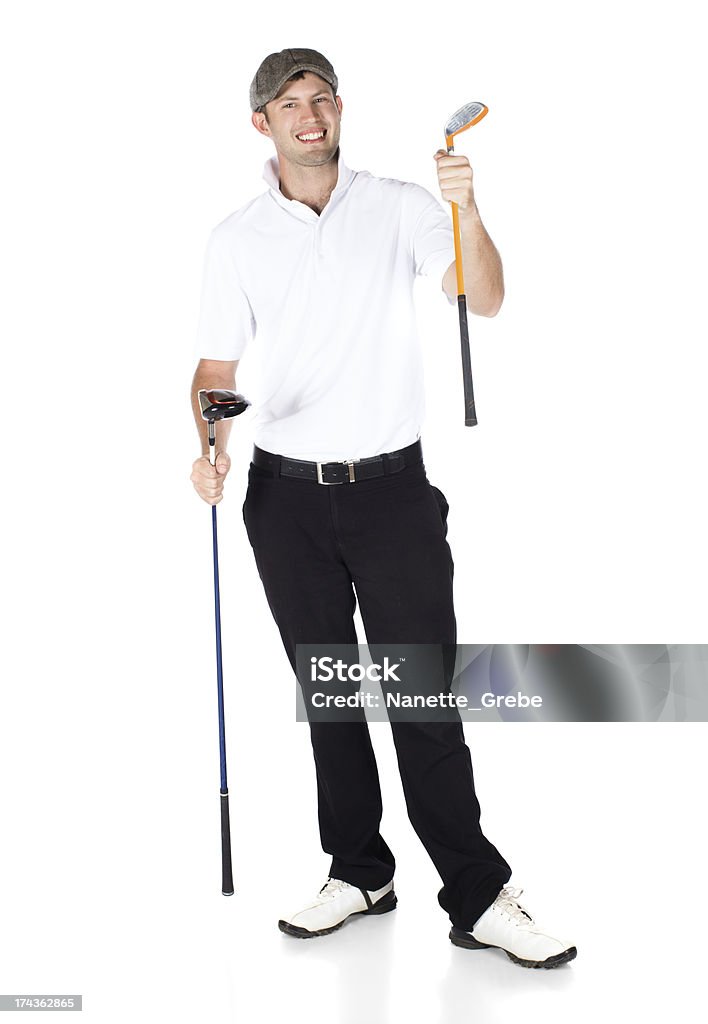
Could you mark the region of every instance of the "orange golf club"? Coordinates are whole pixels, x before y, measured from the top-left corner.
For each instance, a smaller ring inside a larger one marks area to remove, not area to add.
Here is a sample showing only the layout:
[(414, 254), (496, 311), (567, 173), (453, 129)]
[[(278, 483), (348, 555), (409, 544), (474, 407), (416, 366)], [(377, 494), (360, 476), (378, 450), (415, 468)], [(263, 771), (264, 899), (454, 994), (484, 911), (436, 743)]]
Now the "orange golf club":
[[(459, 313), (465, 411), (465, 426), (473, 426), (477, 424), (472, 377), (466, 302), (459, 223), (458, 205), (452, 201), (452, 213)], [(487, 106), (480, 102), (470, 102), (455, 112), (445, 125), (444, 131), (448, 156), (454, 154), (453, 140), (458, 135), (479, 122), (488, 112)]]

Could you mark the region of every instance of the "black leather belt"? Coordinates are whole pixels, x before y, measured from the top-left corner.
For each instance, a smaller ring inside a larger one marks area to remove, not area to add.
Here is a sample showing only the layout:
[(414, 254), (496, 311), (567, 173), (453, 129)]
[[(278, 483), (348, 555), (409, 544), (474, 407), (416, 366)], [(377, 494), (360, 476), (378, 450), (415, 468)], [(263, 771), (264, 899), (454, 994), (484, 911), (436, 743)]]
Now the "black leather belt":
[(323, 463), (287, 458), (267, 452), (255, 446), (252, 460), (254, 465), (271, 471), (274, 477), (282, 476), (302, 479), (325, 485), (352, 483), (399, 472), (408, 466), (422, 463), (422, 448), (420, 440), (407, 447), (396, 451), (368, 458)]

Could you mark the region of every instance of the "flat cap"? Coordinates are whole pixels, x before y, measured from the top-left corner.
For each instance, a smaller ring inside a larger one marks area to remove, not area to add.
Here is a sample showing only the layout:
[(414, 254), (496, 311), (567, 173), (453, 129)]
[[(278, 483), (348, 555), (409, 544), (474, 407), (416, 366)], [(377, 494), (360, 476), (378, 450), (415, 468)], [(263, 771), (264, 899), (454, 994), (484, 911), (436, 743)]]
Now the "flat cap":
[(253, 112), (263, 106), (276, 96), (286, 81), (297, 71), (309, 71), (316, 74), (330, 84), (336, 94), (338, 86), (338, 79), (330, 62), (318, 51), (305, 48), (292, 48), (271, 54), (263, 60), (254, 77), (250, 87), (250, 102)]

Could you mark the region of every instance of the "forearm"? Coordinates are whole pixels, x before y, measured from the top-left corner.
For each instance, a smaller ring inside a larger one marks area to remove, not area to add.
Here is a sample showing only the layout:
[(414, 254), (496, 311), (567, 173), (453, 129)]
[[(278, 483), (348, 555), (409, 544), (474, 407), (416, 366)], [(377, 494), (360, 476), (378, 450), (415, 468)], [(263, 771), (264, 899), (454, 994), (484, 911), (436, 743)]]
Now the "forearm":
[[(192, 383), (191, 400), (193, 413), (200, 441), (202, 455), (208, 455), (209, 451), (207, 423), (202, 417), (198, 397), (199, 390), (223, 389), (235, 391), (235, 373), (219, 373), (212, 370), (202, 370), (198, 368), (194, 375)], [(226, 451), (233, 420), (229, 418), (215, 422), (216, 451)]]
[[(446, 202), (457, 204), (462, 255), (462, 266), (467, 307), (472, 313), (489, 317), (496, 315), (500, 308), (504, 297), (503, 271), (500, 257), (481, 220), (475, 200), (473, 184), (473, 171), (466, 156), (451, 155), (440, 149), (434, 154), (442, 197)], [(451, 298), (458, 294), (456, 279), (456, 270), (454, 262), (443, 276), (443, 286), (446, 293)]]
[(490, 317), (496, 315), (502, 304), (504, 296), (503, 268), (499, 254), (484, 226), (475, 203), (465, 209), (459, 208), (459, 216), (462, 256), (466, 297), (468, 310), (475, 314)]

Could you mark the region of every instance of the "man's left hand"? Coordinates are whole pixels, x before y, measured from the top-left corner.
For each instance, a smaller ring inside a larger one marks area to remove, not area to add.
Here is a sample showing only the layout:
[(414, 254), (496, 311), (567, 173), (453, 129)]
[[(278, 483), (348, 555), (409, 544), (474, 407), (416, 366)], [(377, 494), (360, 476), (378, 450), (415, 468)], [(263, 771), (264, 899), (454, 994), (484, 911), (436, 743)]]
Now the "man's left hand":
[(473, 172), (467, 157), (462, 155), (448, 155), (444, 149), (440, 149), (434, 155), (437, 165), (438, 180), (442, 196), (445, 201), (458, 203), (460, 210), (471, 210), (475, 208), (475, 203), (473, 185)]

